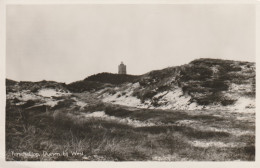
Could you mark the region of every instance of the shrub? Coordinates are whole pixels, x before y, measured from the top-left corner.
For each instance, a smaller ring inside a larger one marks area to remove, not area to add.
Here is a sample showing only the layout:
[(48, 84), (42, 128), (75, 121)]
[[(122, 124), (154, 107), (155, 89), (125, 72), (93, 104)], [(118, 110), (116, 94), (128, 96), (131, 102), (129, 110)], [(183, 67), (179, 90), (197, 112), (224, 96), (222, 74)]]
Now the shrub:
[(208, 94), (202, 97), (196, 97), (194, 98), (199, 105), (207, 105), (220, 103), (221, 101), (222, 96), (221, 93), (213, 93), (215, 92)]
[(117, 94), (115, 93), (117, 92), (113, 89), (108, 89), (108, 93), (111, 95)]
[(183, 81), (196, 80), (206, 80), (206, 79), (211, 77), (213, 73), (211, 69), (210, 68), (210, 67), (203, 66), (199, 65), (195, 65), (193, 66), (189, 66), (185, 68), (185, 69), (180, 72), (181, 78), (179, 78)]
[(129, 116), (132, 112), (123, 108), (112, 106), (107, 106), (105, 109), (105, 113), (112, 116), (122, 117)]
[(102, 83), (108, 83), (118, 85), (126, 82), (130, 82), (133, 83), (137, 81), (140, 77), (141, 76), (127, 75), (118, 74), (106, 73), (100, 73), (98, 74), (92, 75), (88, 77), (83, 81), (94, 81)]
[(76, 101), (72, 99), (66, 99), (62, 101), (59, 101), (57, 104), (57, 105), (54, 106), (53, 109), (54, 110), (62, 108), (68, 108)]
[(162, 85), (158, 87), (157, 92), (161, 92), (166, 91), (170, 89), (170, 86), (166, 85)]
[(224, 91), (228, 90), (228, 85), (222, 80), (214, 79), (216, 80), (211, 81), (207, 81), (203, 82), (201, 86), (211, 88), (215, 90), (213, 91)]
[(100, 102), (98, 103), (89, 105), (85, 107), (84, 108), (85, 111), (89, 112), (100, 111), (104, 111), (106, 109), (106, 105), (104, 103)]
[(142, 95), (141, 99), (146, 100), (147, 99), (151, 99), (155, 94), (156, 96), (157, 92), (150, 90), (145, 90)]
[(106, 87), (106, 85), (102, 83), (94, 81), (76, 81), (78, 82), (74, 82), (67, 85), (67, 88), (69, 91), (78, 93), (86, 91), (98, 90), (102, 89)]
[(21, 107), (26, 108), (30, 107), (34, 105), (35, 105), (35, 101), (31, 100), (28, 100), (25, 104), (21, 105)]
[(222, 100), (221, 103), (223, 106), (232, 105), (236, 102), (236, 100), (230, 99), (224, 99), (226, 100)]

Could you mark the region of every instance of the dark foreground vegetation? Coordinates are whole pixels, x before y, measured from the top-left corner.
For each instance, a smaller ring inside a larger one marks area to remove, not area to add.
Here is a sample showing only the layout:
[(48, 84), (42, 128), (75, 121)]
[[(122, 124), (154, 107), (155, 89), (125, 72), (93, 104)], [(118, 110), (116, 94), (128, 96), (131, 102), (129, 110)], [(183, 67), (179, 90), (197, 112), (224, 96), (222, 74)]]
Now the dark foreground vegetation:
[[(58, 161), (75, 160), (110, 160), (114, 161), (149, 160), (179, 161), (184, 160), (211, 161), (244, 160), (253, 161), (255, 158), (255, 147), (254, 124), (249, 116), (247, 120), (241, 121), (237, 121), (236, 117), (246, 116), (243, 114), (231, 114), (223, 115), (222, 113), (214, 112), (215, 116), (210, 112), (203, 112), (173, 111), (134, 109), (125, 107), (105, 104), (98, 104), (90, 106), (81, 111), (77, 110), (73, 110), (65, 106), (58, 106), (54, 108), (50, 108), (46, 106), (39, 106), (32, 108), (10, 105), (7, 101), (6, 116), (6, 160), (54, 160)], [(145, 123), (149, 122), (155, 124), (150, 126), (139, 126), (124, 123), (119, 120), (109, 120), (102, 118), (94, 117), (90, 119), (84, 118), (82, 114), (101, 110), (105, 110), (106, 115), (119, 118), (128, 118)], [(190, 120), (195, 122), (204, 123), (201, 125), (183, 125), (177, 123), (183, 120)], [(25, 156), (20, 153), (27, 152), (39, 153), (39, 156)], [(196, 142), (203, 142), (203, 145), (196, 145)], [(68, 155), (61, 155), (67, 151)], [(215, 130), (206, 128), (217, 128)]]

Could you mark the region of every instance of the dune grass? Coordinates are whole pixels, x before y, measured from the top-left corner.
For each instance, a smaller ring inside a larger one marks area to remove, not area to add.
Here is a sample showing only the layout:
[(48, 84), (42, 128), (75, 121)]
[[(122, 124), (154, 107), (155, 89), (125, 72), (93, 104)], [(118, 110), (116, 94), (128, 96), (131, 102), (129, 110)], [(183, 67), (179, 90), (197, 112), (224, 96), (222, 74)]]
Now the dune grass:
[[(210, 126), (216, 126), (225, 123), (227, 128), (229, 128), (254, 131), (254, 123), (249, 123), (245, 122), (240, 125), (236, 123), (232, 124), (234, 118), (228, 118), (203, 114), (197, 115), (192, 115), (183, 111), (174, 111), (129, 109), (124, 107), (114, 106), (93, 106), (89, 107), (89, 111), (104, 110), (107, 115), (122, 118), (130, 118), (144, 122), (148, 121), (156, 123), (160, 122), (161, 125), (142, 127), (136, 127), (113, 120), (106, 120), (103, 118), (95, 118), (87, 119), (75, 111), (69, 109), (57, 108), (49, 109), (41, 107), (30, 109), (11, 105), (7, 103), (6, 110), (6, 160), (54, 160), (58, 161), (73, 160), (87, 161), (90, 160), (131, 161), (159, 160), (166, 161), (181, 161), (185, 160), (212, 161), (242, 160), (253, 161), (255, 158), (255, 136), (252, 134), (237, 136), (226, 131), (201, 130), (188, 125), (176, 125), (177, 121), (189, 119), (203, 123)], [(39, 153), (40, 157), (14, 156), (13, 153), (30, 152)], [(50, 153), (59, 153), (68, 152), (68, 156), (58, 155), (53, 156), (49, 155), (43, 155), (43, 151)], [(202, 146), (193, 145), (196, 141), (200, 143), (210, 143), (214, 145)], [(235, 144), (229, 146), (219, 147), (218, 143), (223, 144)], [(77, 155), (71, 155), (76, 151), (81, 154)]]

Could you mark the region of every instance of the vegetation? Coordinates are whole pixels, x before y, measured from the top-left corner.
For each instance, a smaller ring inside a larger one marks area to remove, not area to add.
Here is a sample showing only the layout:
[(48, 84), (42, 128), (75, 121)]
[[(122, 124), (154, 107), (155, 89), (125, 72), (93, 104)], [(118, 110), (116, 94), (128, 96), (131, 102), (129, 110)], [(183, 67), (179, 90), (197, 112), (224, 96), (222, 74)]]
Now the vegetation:
[(104, 73), (98, 73), (100, 74), (92, 75), (83, 80), (86, 81), (94, 81), (102, 83), (108, 83), (116, 85), (122, 84), (126, 82), (134, 83), (135, 82), (141, 77), (139, 76), (130, 75), (124, 74), (120, 74)]
[[(18, 82), (7, 79), (6, 124), (6, 160), (33, 160), (64, 161), (68, 160), (87, 161), (93, 160), (126, 161), (138, 160), (143, 161), (151, 160), (178, 161), (186, 160), (191, 161), (230, 161), (234, 160), (255, 161), (255, 113), (239, 113), (235, 111), (213, 110), (177, 110), (141, 109), (102, 102), (102, 96), (109, 95), (115, 97), (134, 96), (144, 102), (150, 100), (153, 107), (160, 106), (159, 101), (163, 94), (178, 89), (182, 95), (191, 97), (189, 104), (193, 102), (203, 106), (214, 105), (228, 106), (234, 104), (237, 100), (233, 98), (239, 95), (255, 98), (255, 65), (252, 63), (213, 59), (197, 59), (186, 65), (166, 68), (162, 70), (152, 71), (141, 76), (123, 75), (104, 73), (93, 75), (81, 81), (74, 82), (68, 85), (52, 81), (28, 82)], [(50, 88), (64, 92), (70, 91), (72, 93), (49, 97), (45, 97), (35, 94), (42, 88)], [(21, 154), (25, 152), (39, 153), (39, 156), (33, 157)], [(234, 91), (230, 91), (230, 87), (239, 88)], [(162, 95), (155, 97), (157, 93), (162, 93)], [(26, 89), (26, 96), (22, 95)], [(44, 152), (49, 153), (44, 156)], [(64, 151), (67, 155), (63, 155)]]
[[(84, 118), (81, 113), (78, 113), (67, 108), (51, 108), (47, 110), (43, 108), (28, 109), (11, 105), (7, 101), (6, 118), (6, 140), (7, 160), (64, 160), (100, 160), (126, 161), (137, 160), (166, 160), (170, 161), (191, 160), (217, 161), (238, 160), (255, 160), (254, 123), (246, 120), (238, 123), (234, 114), (226, 114), (218, 113), (219, 116), (213, 116), (211, 112), (194, 114), (187, 111), (154, 110), (142, 109), (129, 109), (125, 107), (113, 105), (92, 106), (86, 111), (104, 110), (107, 115), (119, 118), (128, 118), (145, 123), (152, 122), (156, 125), (146, 126), (136, 126), (115, 120), (107, 120), (103, 118)], [(28, 151), (41, 154), (37, 157), (14, 156), (12, 153), (30, 152)], [(184, 125), (178, 124), (178, 122), (187, 120), (205, 124), (201, 125), (192, 124)], [(49, 155), (52, 153), (61, 153), (68, 152), (68, 156), (56, 155)], [(243, 135), (243, 131), (253, 131), (252, 134)], [(240, 135), (227, 130), (239, 130)], [(213, 130), (214, 126), (216, 128), (220, 127), (222, 131)], [(193, 142), (200, 142), (205, 145), (197, 145)], [(72, 155), (77, 151), (81, 155)], [(44, 156), (43, 151), (50, 153)], [(209, 144), (216, 141), (219, 143)]]
[(102, 89), (109, 87), (113, 87), (113, 86), (122, 84), (128, 82), (133, 82), (137, 81), (138, 78), (139, 80), (139, 76), (129, 75), (116, 74), (108, 73), (98, 73), (100, 74), (92, 75), (81, 81), (78, 81), (68, 84), (67, 87), (71, 92), (76, 92), (78, 93), (86, 91), (94, 91)]
[(79, 81), (71, 83), (67, 85), (68, 90), (72, 92), (78, 93), (86, 91), (95, 91), (105, 88), (113, 86), (110, 84), (101, 83), (96, 81), (88, 81), (82, 80), (84, 81)]
[[(113, 88), (118, 87), (126, 87), (122, 84), (139, 83), (141, 86), (135, 89), (132, 95), (138, 98), (143, 103), (147, 100), (151, 101), (154, 106), (161, 106), (158, 103), (159, 99), (154, 97), (157, 93), (174, 90), (177, 87), (181, 88), (184, 94), (191, 96), (190, 103), (195, 102), (199, 105), (212, 105), (216, 104), (225, 106), (234, 104), (237, 100), (233, 97), (226, 97), (224, 93), (229, 93), (230, 86), (231, 84), (242, 85), (251, 85), (253, 91), (246, 91), (236, 92), (242, 96), (255, 97), (255, 67), (254, 63), (215, 59), (197, 59), (186, 65), (164, 68), (166, 69), (152, 71), (143, 75), (138, 76), (107, 73), (101, 73), (90, 76), (81, 81), (77, 81), (69, 84), (59, 83), (51, 81), (29, 82), (17, 82), (10, 80), (6, 80), (8, 85), (7, 92), (12, 92), (17, 91), (16, 85), (18, 85), (20, 90), (31, 90), (32, 92), (36, 92), (41, 88), (52, 88), (66, 90), (76, 93), (89, 92), (94, 92), (105, 88), (112, 94), (116, 93)], [(118, 94), (118, 98), (122, 96)]]
[(21, 81), (19, 82), (8, 79), (6, 79), (6, 84), (8, 87), (6, 89), (7, 93), (10, 92), (16, 92), (24, 90), (28, 90), (35, 93), (39, 91), (39, 89), (43, 89), (45, 88), (58, 90), (62, 90), (66, 92), (67, 92), (66, 84), (65, 83), (61, 83), (53, 81), (47, 81), (45, 80), (37, 82), (23, 81)]

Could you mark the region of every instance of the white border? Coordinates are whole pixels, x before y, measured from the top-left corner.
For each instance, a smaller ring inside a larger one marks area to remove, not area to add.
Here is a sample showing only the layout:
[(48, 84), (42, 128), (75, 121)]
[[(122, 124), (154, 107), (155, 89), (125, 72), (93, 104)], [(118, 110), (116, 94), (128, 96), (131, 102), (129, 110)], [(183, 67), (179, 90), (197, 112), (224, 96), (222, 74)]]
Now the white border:
[[(5, 99), (6, 101), (5, 92), (5, 74), (6, 67), (5, 69), (6, 43), (5, 45), (6, 37), (6, 30), (5, 26), (6, 16), (6, 5), (22, 4), (26, 5), (33, 4), (78, 4), (255, 4), (256, 6), (256, 74), (256, 90), (260, 89), (258, 88), (259, 77), (259, 69), (258, 67), (260, 59), (259, 45), (260, 33), (259, 34), (260, 26), (259, 22), (260, 14), (260, 0), (0, 0), (0, 99), (1, 97), (0, 106), (0, 165), (1, 168), (10, 167), (35, 167), (39, 168), (48, 167), (73, 167), (75, 168), (84, 166), (91, 167), (101, 167), (112, 168), (123, 167), (127, 168), (138, 167), (149, 167), (153, 168), (162, 167), (172, 167), (170, 168), (178, 167), (182, 168), (193, 167), (208, 167), (212, 168), (223, 167), (229, 167), (243, 168), (248, 167), (253, 168), (260, 167), (259, 159), (259, 150), (260, 150), (258, 141), (259, 139), (259, 117), (257, 113), (259, 110), (259, 106), (256, 107), (256, 160), (253, 162), (150, 162), (152, 161), (144, 162), (105, 162), (101, 161), (97, 162), (64, 161), (58, 162), (46, 162), (48, 161), (33, 162), (5, 161)], [(260, 102), (258, 93), (256, 93), (256, 102)]]
[(255, 4), (255, 3), (260, 0), (6, 0), (7, 4)]

